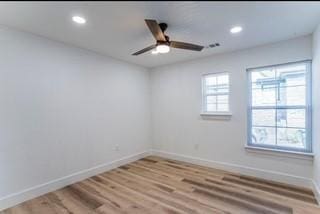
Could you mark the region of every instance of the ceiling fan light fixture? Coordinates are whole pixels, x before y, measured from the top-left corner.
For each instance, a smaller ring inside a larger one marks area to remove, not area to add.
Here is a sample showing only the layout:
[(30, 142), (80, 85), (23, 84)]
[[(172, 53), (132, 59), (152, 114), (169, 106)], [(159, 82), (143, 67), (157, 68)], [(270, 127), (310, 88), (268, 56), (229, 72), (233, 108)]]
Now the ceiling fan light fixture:
[(170, 51), (170, 47), (166, 44), (159, 44), (161, 45), (157, 45), (156, 50), (158, 53), (168, 53)]
[(157, 49), (153, 49), (151, 52), (151, 54), (156, 55), (160, 52), (157, 51)]

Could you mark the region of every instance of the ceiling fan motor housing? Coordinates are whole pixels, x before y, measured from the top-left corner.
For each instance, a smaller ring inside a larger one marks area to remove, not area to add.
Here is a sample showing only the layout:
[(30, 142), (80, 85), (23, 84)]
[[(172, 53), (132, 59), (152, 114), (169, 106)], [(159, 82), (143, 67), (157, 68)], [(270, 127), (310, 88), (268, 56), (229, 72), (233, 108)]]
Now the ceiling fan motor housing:
[(166, 45), (170, 46), (170, 42), (169, 39), (166, 41), (157, 41), (157, 45)]
[(170, 40), (169, 36), (165, 35), (164, 33), (166, 30), (168, 26), (166, 23), (159, 23), (159, 26), (164, 35), (167, 42), (167, 45), (169, 45), (169, 38)]
[(166, 28), (167, 30), (168, 25), (165, 23), (159, 23), (160, 29), (163, 31), (161, 32), (165, 32)]

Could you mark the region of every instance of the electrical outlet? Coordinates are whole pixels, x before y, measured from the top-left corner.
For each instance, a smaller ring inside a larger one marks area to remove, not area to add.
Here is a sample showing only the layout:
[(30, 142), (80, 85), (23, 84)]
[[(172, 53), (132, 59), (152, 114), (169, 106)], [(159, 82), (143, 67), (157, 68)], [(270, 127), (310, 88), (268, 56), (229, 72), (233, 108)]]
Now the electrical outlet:
[(199, 149), (199, 144), (194, 144), (194, 149), (197, 150)]

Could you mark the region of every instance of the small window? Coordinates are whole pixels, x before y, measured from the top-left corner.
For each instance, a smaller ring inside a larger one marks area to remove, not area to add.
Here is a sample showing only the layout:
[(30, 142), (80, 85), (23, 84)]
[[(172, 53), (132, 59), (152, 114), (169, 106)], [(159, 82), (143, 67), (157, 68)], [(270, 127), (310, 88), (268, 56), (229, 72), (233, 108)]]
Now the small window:
[(218, 113), (227, 113), (230, 111), (229, 106), (229, 74), (227, 73), (219, 73), (217, 74), (212, 74), (204, 75), (202, 81), (203, 92), (202, 103), (202, 109), (203, 113), (213, 114)]
[(248, 70), (249, 87), (248, 126), (248, 145), (250, 146), (270, 148), (290, 151), (307, 152), (311, 152), (312, 148), (311, 143), (311, 82), (310, 75), (311, 61), (300, 62), (252, 69)]

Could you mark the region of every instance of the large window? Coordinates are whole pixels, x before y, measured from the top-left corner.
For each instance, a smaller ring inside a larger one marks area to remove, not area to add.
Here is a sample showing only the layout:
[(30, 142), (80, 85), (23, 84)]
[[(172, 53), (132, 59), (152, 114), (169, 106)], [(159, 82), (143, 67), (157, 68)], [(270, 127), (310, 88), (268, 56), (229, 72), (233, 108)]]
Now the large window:
[(310, 75), (311, 61), (304, 61), (302, 62), (290, 63), (281, 65), (271, 66), (260, 68), (248, 69), (249, 90), (248, 121), (248, 145), (251, 146), (292, 151), (307, 152), (311, 152), (311, 87)]
[(227, 73), (219, 73), (215, 74), (212, 74), (204, 75), (202, 80), (203, 88), (203, 97), (202, 101), (203, 109), (202, 108), (203, 113), (228, 113), (229, 111), (229, 74)]

